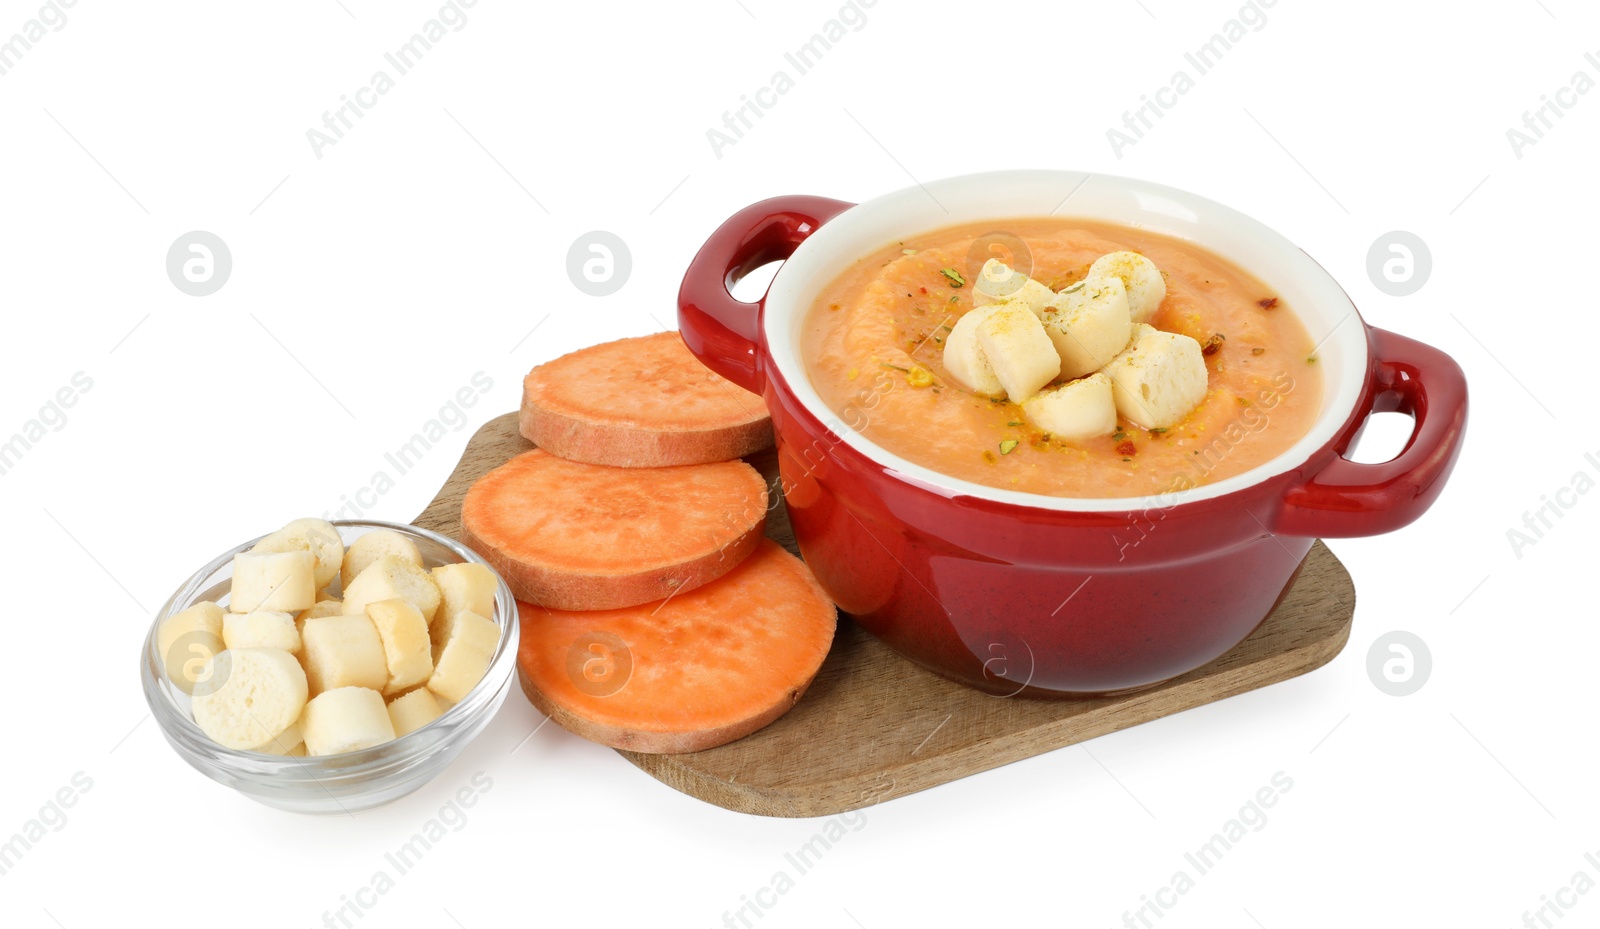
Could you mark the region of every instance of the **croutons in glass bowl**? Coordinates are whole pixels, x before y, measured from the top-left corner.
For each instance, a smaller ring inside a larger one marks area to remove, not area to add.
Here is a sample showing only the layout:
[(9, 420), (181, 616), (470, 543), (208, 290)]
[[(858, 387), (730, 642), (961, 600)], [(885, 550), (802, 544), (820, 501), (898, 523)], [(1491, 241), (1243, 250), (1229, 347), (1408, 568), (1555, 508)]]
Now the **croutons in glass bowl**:
[(520, 633), (514, 597), (499, 575), (474, 552), (452, 539), (418, 527), (377, 521), (304, 519), (224, 552), (189, 578), (163, 607), (149, 630), (141, 660), (143, 691), (163, 734), (178, 753), (200, 772), (268, 806), (308, 813), (354, 812), (387, 803), (415, 790), (444, 769), (487, 724), (509, 693)]

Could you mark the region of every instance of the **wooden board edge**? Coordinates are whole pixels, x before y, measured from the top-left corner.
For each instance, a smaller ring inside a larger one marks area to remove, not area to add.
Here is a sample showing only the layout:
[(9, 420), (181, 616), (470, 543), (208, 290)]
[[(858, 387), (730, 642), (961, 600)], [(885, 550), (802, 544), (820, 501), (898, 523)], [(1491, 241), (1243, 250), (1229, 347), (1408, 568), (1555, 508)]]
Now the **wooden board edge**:
[[(941, 755), (937, 766), (910, 759), (870, 775), (837, 780), (820, 792), (737, 784), (712, 777), (683, 763), (679, 756), (617, 752), (645, 773), (676, 790), (731, 811), (780, 818), (815, 818), (858, 810), (1142, 724), (1305, 675), (1331, 662), (1347, 644), (1353, 624), (1356, 597), (1353, 580), (1341, 561), (1319, 540), (1313, 547), (1321, 549), (1341, 590), (1335, 599), (1341, 618), (1328, 635), (1248, 664), (1219, 668), (1206, 674), (1124, 697), (1098, 714), (1086, 733), (1063, 739), (1058, 734), (1066, 728), (1083, 729), (1083, 716), (1063, 717)], [(1168, 704), (1171, 709), (1151, 711), (1151, 704)], [(948, 776), (951, 769), (966, 771), (956, 779)], [(1192, 694), (1193, 698), (1173, 700), (1174, 694)]]

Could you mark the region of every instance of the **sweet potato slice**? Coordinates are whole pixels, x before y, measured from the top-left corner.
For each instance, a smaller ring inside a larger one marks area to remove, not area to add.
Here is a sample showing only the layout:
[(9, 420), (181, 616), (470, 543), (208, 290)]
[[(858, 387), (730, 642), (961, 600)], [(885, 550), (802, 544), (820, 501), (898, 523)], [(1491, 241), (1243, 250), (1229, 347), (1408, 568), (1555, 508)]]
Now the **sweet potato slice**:
[(569, 461), (539, 448), (523, 453), (485, 475), (468, 490), (462, 508), (462, 540), (498, 569), (518, 599), (558, 609), (593, 610), (631, 606), (686, 592), (728, 573), (754, 550), (764, 531), (768, 497), (764, 478), (745, 461), (733, 461), (650, 469), (622, 469)]
[(659, 467), (730, 460), (766, 448), (773, 443), (772, 426), (762, 398), (737, 386), (700, 364), (675, 331), (669, 331), (590, 346), (536, 367), (526, 376), (520, 418), (521, 433), (536, 445), (566, 459), (620, 467)]
[(806, 566), (778, 545), (764, 538), (756, 553), (723, 578), (661, 602), (600, 612), (566, 612), (521, 603), (520, 680), (530, 702), (560, 725), (588, 739), (617, 748), (649, 753), (678, 753), (705, 750), (741, 738), (776, 720), (802, 697), (826, 656), (836, 627), (836, 609)]

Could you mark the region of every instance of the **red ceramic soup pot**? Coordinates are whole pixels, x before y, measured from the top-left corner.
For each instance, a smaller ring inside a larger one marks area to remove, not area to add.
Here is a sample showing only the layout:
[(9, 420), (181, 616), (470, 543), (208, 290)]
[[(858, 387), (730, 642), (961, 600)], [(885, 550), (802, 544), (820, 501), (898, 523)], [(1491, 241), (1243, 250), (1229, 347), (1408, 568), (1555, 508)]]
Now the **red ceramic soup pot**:
[[(1427, 345), (1366, 325), (1333, 278), (1286, 238), (1232, 209), (1180, 190), (1128, 179), (1051, 170), (963, 176), (907, 189), (858, 205), (805, 195), (771, 199), (741, 210), (712, 234), (687, 271), (679, 296), (680, 329), (688, 347), (710, 368), (764, 398), (774, 422), (783, 493), (803, 557), (840, 608), (900, 654), (950, 678), (993, 693), (1043, 695), (1107, 694), (1146, 688), (1205, 665), (1241, 642), (1264, 619), (1292, 582), (1315, 537), (1370, 536), (1399, 528), (1418, 518), (1437, 498), (1461, 448), (1467, 412), (1466, 379), (1453, 359)], [(1324, 381), (1321, 414), (1303, 439), (1277, 458), (1246, 473), (1187, 491), (1144, 498), (1070, 499), (999, 489), (948, 477), (889, 453), (857, 431), (870, 411), (832, 411), (813, 388), (801, 359), (800, 330), (817, 294), (855, 260), (897, 241), (946, 226), (1050, 215), (1119, 223), (1189, 240), (1253, 273), (1299, 315), (1315, 340)], [(1357, 464), (1344, 457), (1371, 413), (1398, 410), (1414, 417), (1414, 432), (1400, 456), (1383, 464)], [(761, 303), (738, 302), (728, 287), (755, 267), (785, 260)]]

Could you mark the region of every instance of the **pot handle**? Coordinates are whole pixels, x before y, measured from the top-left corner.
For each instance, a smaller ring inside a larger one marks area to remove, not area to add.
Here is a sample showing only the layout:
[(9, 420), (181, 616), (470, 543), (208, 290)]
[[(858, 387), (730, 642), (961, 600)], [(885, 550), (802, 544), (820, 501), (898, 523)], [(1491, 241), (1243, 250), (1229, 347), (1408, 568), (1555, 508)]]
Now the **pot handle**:
[(815, 196), (782, 196), (758, 202), (735, 213), (710, 236), (686, 270), (678, 297), (680, 333), (686, 345), (707, 367), (741, 387), (760, 394), (764, 386), (761, 360), (757, 351), (764, 300), (751, 304), (734, 299), (729, 288), (753, 269), (774, 261), (785, 260), (820, 226), (854, 204)]
[[(1464, 372), (1450, 356), (1435, 348), (1385, 330), (1369, 329), (1370, 365), (1363, 409), (1334, 445), (1337, 455), (1302, 481), (1289, 485), (1269, 526), (1276, 533), (1307, 537), (1354, 537), (1380, 534), (1402, 527), (1420, 517), (1437, 498), (1460, 452), (1467, 418), (1468, 394)], [(1371, 413), (1399, 411), (1414, 417), (1414, 430), (1404, 449), (1393, 460), (1375, 465), (1349, 461), (1344, 455)]]

